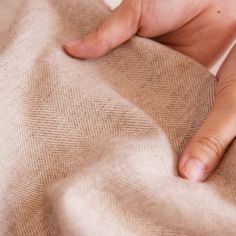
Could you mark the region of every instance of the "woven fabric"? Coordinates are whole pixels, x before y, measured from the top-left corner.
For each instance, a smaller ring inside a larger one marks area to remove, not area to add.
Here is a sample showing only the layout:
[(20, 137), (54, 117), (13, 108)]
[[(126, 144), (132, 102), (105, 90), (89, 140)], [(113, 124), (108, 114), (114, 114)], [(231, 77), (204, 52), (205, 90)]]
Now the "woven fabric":
[(0, 235), (32, 236), (30, 235), (101, 236), (209, 236), (236, 235), (236, 146), (232, 144), (219, 168), (205, 183), (194, 183), (178, 177), (177, 168), (179, 157), (189, 139), (204, 121), (213, 103), (216, 83), (215, 78), (196, 62), (162, 45), (147, 39), (135, 37), (125, 44), (100, 59), (92, 60), (81, 60), (70, 58), (61, 48), (64, 42), (79, 38), (97, 27), (100, 22), (111, 12), (100, 0), (26, 0), (9, 34), (4, 34), (0, 48)]

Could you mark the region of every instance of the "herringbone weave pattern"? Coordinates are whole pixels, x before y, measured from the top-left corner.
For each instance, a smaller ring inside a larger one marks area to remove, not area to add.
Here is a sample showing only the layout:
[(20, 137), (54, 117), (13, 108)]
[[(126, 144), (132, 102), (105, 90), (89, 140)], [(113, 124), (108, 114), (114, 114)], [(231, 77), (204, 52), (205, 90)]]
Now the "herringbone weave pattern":
[(0, 49), (0, 235), (34, 236), (38, 235), (93, 236), (173, 236), (178, 235), (185, 236), (231, 236), (236, 235), (236, 146), (232, 145), (220, 167), (205, 184), (192, 183), (178, 177), (177, 170), (178, 157), (187, 142), (204, 120), (214, 101), (215, 79), (205, 69), (190, 59), (166, 47), (147, 39), (134, 38), (108, 55), (96, 60), (79, 60), (68, 57), (62, 50), (62, 43), (81, 37), (97, 26), (111, 11), (99, 0), (26, 0), (8, 36), (6, 33)]

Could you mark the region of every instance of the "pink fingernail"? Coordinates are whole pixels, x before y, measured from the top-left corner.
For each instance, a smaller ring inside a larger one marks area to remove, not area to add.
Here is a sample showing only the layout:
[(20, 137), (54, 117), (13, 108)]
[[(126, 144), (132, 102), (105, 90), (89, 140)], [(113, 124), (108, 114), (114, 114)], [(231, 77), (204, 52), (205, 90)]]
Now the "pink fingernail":
[(78, 45), (79, 43), (80, 45), (81, 40), (76, 40), (78, 41), (74, 41), (65, 43), (65, 46), (69, 48), (72, 48)]
[(203, 181), (205, 176), (205, 167), (201, 162), (196, 159), (189, 159), (185, 164), (183, 168), (183, 171), (187, 178), (194, 181)]

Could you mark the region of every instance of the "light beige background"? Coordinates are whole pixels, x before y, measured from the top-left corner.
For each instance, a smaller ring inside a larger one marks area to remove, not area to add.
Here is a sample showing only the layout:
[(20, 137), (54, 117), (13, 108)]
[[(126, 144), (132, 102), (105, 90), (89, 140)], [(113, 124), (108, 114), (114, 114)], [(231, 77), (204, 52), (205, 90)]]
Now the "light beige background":
[[(15, 15), (20, 5), (23, 1), (24, 0), (0, 0), (0, 34), (6, 31), (14, 18)], [(227, 52), (211, 70), (215, 75), (222, 62), (226, 56), (228, 52)], [(107, 3), (113, 8), (117, 6), (123, 0), (103, 0)]]

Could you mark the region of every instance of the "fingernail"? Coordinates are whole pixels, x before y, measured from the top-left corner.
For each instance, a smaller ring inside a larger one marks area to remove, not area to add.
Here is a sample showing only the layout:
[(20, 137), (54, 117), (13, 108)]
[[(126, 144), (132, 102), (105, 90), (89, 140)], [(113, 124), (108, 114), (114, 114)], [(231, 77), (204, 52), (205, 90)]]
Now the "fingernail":
[(194, 181), (203, 181), (205, 176), (205, 168), (203, 164), (199, 161), (196, 159), (189, 159), (185, 164), (183, 168), (183, 171), (187, 178)]
[(67, 48), (74, 48), (74, 47), (79, 45), (81, 41), (82, 40), (76, 40), (78, 41), (68, 42), (64, 44)]

